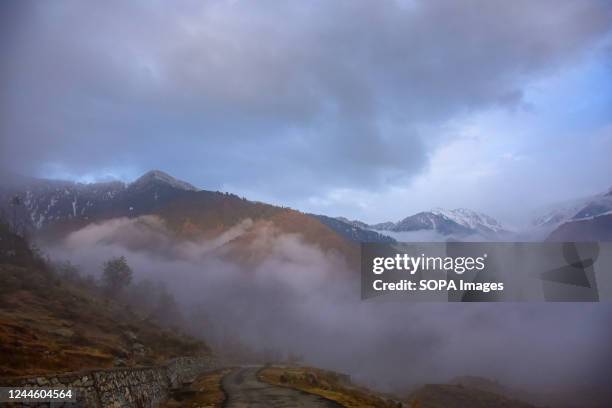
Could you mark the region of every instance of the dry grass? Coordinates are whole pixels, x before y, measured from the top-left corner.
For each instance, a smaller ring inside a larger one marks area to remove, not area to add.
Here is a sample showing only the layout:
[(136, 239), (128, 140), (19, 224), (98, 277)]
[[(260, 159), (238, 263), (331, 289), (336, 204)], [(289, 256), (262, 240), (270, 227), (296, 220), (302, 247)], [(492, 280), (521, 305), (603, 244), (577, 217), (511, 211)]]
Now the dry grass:
[[(10, 377), (72, 371), (94, 368), (107, 368), (118, 364), (129, 366), (155, 364), (173, 357), (208, 352), (206, 346), (201, 342), (166, 331), (146, 321), (142, 321), (123, 307), (81, 288), (65, 283), (30, 266), (0, 264), (0, 377)], [(144, 350), (137, 348), (136, 344), (144, 344)]]
[(303, 367), (268, 367), (259, 372), (259, 380), (272, 384), (296, 389), (321, 396), (334, 401), (347, 408), (394, 408), (401, 407), (401, 403), (383, 395), (377, 394), (365, 388), (352, 385), (347, 376), (332, 372), (319, 369)]
[(269, 248), (261, 247), (253, 248), (253, 242), (260, 237), (257, 233), (270, 225), (276, 234), (299, 234), (306, 243), (318, 246), (325, 251), (332, 251), (342, 255), (357, 266), (359, 258), (359, 246), (345, 239), (315, 218), (297, 211), (242, 199), (233, 195), (202, 191), (196, 194), (188, 195), (169, 204), (157, 213), (180, 238), (196, 239), (203, 238), (213, 238), (233, 227), (246, 219), (251, 219), (256, 224), (250, 231), (235, 239), (227, 248), (229, 258), (248, 264), (257, 263)]
[(201, 376), (192, 384), (188, 388), (175, 392), (171, 399), (162, 404), (159, 408), (197, 407), (200, 408), (221, 408), (226, 397), (221, 387), (222, 378), (232, 370), (230, 369), (224, 369), (211, 372)]
[(533, 405), (497, 394), (460, 385), (440, 384), (430, 384), (422, 387), (415, 391), (408, 397), (409, 407), (414, 408), (445, 408), (450, 406), (458, 408), (487, 408), (491, 407), (502, 408), (535, 408)]

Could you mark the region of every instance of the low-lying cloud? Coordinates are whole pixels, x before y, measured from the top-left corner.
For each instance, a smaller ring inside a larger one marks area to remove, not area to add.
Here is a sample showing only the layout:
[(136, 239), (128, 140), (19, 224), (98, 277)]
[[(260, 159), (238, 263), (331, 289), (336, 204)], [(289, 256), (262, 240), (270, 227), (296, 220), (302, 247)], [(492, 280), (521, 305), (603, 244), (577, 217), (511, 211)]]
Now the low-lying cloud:
[[(336, 254), (327, 252), (305, 242), (296, 234), (280, 234), (268, 225), (259, 232), (257, 223), (245, 220), (229, 230), (221, 241), (176, 241), (159, 218), (149, 216), (132, 219), (119, 219), (89, 226), (70, 235), (66, 241), (48, 249), (54, 258), (70, 259), (88, 273), (99, 274), (102, 262), (112, 256), (126, 255), (138, 281), (146, 278), (164, 281), (185, 311), (196, 308), (206, 314), (208, 324), (192, 320), (190, 331), (202, 334), (219, 348), (232, 336), (256, 350), (274, 350), (303, 355), (307, 363), (350, 373), (356, 379), (384, 389), (400, 390), (422, 382), (442, 382), (459, 375), (481, 375), (524, 386), (601, 384), (610, 374), (611, 308), (605, 304), (422, 304), (360, 301), (358, 273), (347, 269), (346, 262)], [(232, 260), (226, 251), (228, 243), (246, 233), (264, 234), (255, 243), (265, 243), (266, 256), (255, 264), (248, 265)]]

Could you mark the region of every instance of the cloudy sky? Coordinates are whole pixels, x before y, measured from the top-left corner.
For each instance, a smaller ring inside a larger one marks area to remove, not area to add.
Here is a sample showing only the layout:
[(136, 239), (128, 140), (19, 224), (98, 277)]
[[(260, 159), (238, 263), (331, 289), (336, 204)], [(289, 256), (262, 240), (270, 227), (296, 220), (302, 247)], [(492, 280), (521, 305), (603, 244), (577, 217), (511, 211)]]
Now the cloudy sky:
[(0, 158), (3, 168), (38, 176), (89, 181), (113, 178), (132, 180), (149, 169), (158, 168), (205, 189), (226, 190), (255, 199), (331, 215), (343, 215), (372, 222), (394, 220), (431, 207), (467, 207), (482, 210), (509, 222), (519, 222), (531, 209), (553, 202), (602, 191), (612, 186), (612, 4), (607, 0), (493, 1), (398, 0), (278, 1), (64, 1), (34, 2), (14, 0), (0, 4)]

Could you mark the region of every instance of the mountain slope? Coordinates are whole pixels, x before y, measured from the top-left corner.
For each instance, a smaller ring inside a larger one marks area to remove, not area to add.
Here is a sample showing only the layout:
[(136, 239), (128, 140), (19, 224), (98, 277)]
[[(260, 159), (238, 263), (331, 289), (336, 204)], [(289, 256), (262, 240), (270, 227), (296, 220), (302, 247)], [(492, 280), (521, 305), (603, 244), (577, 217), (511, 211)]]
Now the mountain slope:
[(433, 212), (421, 212), (405, 218), (394, 225), (391, 231), (398, 232), (406, 232), (422, 230), (434, 230), (444, 235), (468, 235), (473, 232), (471, 229), (442, 214)]
[(451, 237), (460, 238), (470, 236), (479, 236), (483, 238), (489, 238), (493, 239), (501, 237), (509, 233), (501, 224), (490, 216), (467, 209), (459, 208), (461, 209), (447, 210), (438, 208), (430, 211), (422, 212), (409, 216), (396, 223), (390, 222), (386, 222), (372, 225), (368, 228), (385, 234), (385, 231), (397, 233), (420, 231), (432, 231), (447, 237)]
[(350, 221), (347, 219), (342, 217), (336, 218), (329, 217), (322, 215), (312, 215), (316, 218), (342, 236), (349, 240), (356, 242), (379, 243), (390, 243), (397, 242), (393, 238), (379, 233), (368, 228), (367, 224), (356, 221)]
[(441, 384), (430, 384), (422, 387), (410, 394), (407, 399), (412, 406), (423, 408), (445, 408), (449, 407), (458, 408), (488, 408), (492, 407), (501, 408), (536, 408), (528, 403), (513, 399), (507, 397), (499, 394), (461, 385)]
[(0, 377), (6, 377), (74, 371), (91, 368), (111, 367), (119, 364), (128, 366), (156, 364), (174, 357), (197, 354), (208, 354), (209, 350), (203, 342), (165, 330), (139, 317), (122, 305), (109, 298), (103, 298), (91, 288), (61, 278), (52, 267), (34, 253), (22, 238), (9, 232), (6, 226), (0, 226)]
[(542, 230), (549, 236), (545, 240), (554, 241), (612, 241), (612, 229), (610, 223), (612, 216), (612, 188), (607, 191), (596, 195), (576, 200), (557, 206), (536, 218), (533, 223), (535, 228)]
[[(132, 183), (127, 184), (117, 181), (86, 184), (67, 181), (23, 178), (19, 186), (15, 184), (0, 186), (0, 205), (6, 213), (11, 214), (16, 209), (20, 228), (39, 230), (59, 223), (68, 222), (77, 226), (93, 221), (121, 216), (136, 216), (150, 213), (179, 197), (195, 193), (197, 189), (189, 184), (175, 179), (160, 171), (150, 171)], [(19, 196), (21, 203), (17, 208), (11, 208), (10, 201), (13, 196)]]
[(586, 219), (573, 220), (562, 224), (550, 233), (546, 240), (558, 242), (573, 241), (612, 241), (612, 214), (608, 214)]
[(587, 197), (574, 200), (559, 204), (554, 205), (539, 215), (535, 217), (532, 223), (535, 227), (544, 227), (555, 228), (566, 222), (575, 221), (599, 216), (607, 213), (612, 212), (612, 188), (606, 192)]
[[(232, 194), (200, 190), (159, 171), (150, 171), (129, 185), (121, 182), (85, 184), (48, 180), (29, 179), (22, 187), (8, 186), (0, 189), (0, 198), (6, 214), (11, 214), (16, 210), (18, 227), (33, 231), (41, 238), (55, 242), (88, 225), (122, 217), (133, 218), (145, 215), (157, 215), (178, 239), (211, 239), (219, 236), (247, 220), (252, 224), (251, 230), (269, 230), (276, 234), (299, 234), (306, 243), (315, 245), (326, 251), (336, 251), (352, 258), (357, 254), (357, 245), (314, 217), (289, 209), (247, 200)], [(246, 233), (244, 237), (236, 237), (232, 242), (233, 251), (239, 251), (250, 237)], [(23, 205), (10, 207), (10, 198), (16, 195), (22, 197)]]

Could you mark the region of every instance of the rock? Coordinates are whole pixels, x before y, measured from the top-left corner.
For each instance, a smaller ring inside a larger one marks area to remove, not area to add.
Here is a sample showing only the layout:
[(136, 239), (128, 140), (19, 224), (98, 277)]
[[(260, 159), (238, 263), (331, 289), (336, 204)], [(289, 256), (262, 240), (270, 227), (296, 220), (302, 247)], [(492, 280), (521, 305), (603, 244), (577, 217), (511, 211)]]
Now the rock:
[(134, 343), (133, 348), (134, 353), (138, 355), (142, 356), (146, 354), (146, 350), (144, 345), (140, 343)]
[(48, 384), (48, 380), (46, 378), (40, 377), (36, 379), (36, 383), (40, 386), (43, 386)]
[(127, 339), (133, 342), (137, 340), (138, 338), (136, 334), (132, 331), (128, 330), (129, 331), (125, 331), (124, 334)]
[(114, 360), (114, 366), (119, 367), (123, 367), (127, 366), (126, 360), (120, 359), (119, 358)]

